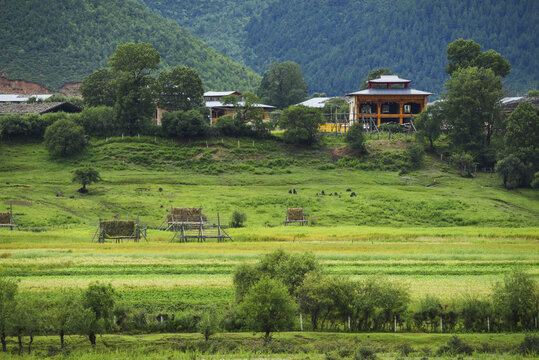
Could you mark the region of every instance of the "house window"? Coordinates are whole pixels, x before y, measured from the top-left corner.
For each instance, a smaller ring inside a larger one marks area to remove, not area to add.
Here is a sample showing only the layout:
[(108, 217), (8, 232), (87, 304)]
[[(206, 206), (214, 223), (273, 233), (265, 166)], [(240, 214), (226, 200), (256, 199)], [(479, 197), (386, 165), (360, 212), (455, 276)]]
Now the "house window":
[(404, 106), (404, 110), (403, 108), (404, 113), (409, 114), (411, 113), (411, 105), (409, 104), (405, 104)]
[(362, 105), (360, 109), (360, 112), (363, 113), (370, 114), (371, 112), (371, 106), (369, 105)]
[(389, 104), (383, 104), (382, 107), (382, 113), (389, 113), (390, 109)]

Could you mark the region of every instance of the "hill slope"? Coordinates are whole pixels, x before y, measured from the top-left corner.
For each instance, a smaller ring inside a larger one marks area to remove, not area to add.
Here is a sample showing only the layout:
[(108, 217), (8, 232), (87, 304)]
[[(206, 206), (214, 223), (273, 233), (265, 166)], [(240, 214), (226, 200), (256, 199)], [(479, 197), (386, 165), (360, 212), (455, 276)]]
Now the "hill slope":
[(326, 92), (331, 95), (338, 95), (359, 89), (360, 82), (371, 69), (382, 66), (388, 67), (403, 77), (413, 79), (415, 87), (433, 92), (441, 92), (445, 80), (446, 46), (457, 38), (470, 38), (481, 44), (484, 49), (495, 49), (511, 62), (512, 70), (505, 83), (509, 93), (522, 92), (539, 87), (539, 22), (539, 2), (532, 0), (522, 0), (507, 2), (488, 0), (473, 2), (458, 0), (435, 2), (424, 0), (406, 0), (395, 2), (384, 0), (353, 0), (323, 1), (295, 0), (249, 1), (236, 6), (227, 6), (224, 0), (185, 1), (167, 0), (138, 0), (151, 8), (189, 28), (200, 37), (236, 60), (244, 63), (262, 74), (271, 62), (291, 60), (300, 63), (305, 73), (310, 92)]
[(0, 54), (0, 72), (9, 79), (22, 79), (39, 83), (55, 91), (64, 83), (81, 81), (85, 76), (99, 68), (106, 66), (109, 57), (114, 51), (117, 45), (127, 42), (151, 42), (161, 54), (163, 68), (184, 64), (197, 69), (207, 90), (218, 90), (231, 89), (243, 91), (255, 89), (261, 78), (251, 70), (230, 60), (192, 35), (172, 21), (168, 21), (132, 0), (52, 0), (44, 2), (37, 0), (18, 1), (14, 0), (0, 0), (0, 42), (2, 50)]

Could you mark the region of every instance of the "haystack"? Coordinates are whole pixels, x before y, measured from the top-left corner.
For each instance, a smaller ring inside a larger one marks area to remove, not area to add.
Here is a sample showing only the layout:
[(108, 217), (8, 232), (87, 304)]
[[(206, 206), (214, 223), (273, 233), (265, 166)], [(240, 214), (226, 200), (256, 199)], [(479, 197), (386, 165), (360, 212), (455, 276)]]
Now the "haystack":
[(4, 212), (0, 213), (0, 224), (11, 224), (11, 214), (8, 212)]
[(201, 216), (203, 221), (206, 221), (206, 216), (201, 213), (201, 208), (187, 208), (174, 207), (172, 210), (172, 214), (168, 214), (167, 219), (171, 223), (173, 217), (175, 222), (200, 222)]
[(303, 212), (303, 208), (288, 208), (287, 211), (287, 217), (288, 221), (299, 221), (304, 220)]
[(136, 225), (136, 221), (132, 220), (111, 220), (109, 221), (101, 221), (100, 225), (101, 225), (104, 234), (109, 237), (129, 237), (134, 235)]

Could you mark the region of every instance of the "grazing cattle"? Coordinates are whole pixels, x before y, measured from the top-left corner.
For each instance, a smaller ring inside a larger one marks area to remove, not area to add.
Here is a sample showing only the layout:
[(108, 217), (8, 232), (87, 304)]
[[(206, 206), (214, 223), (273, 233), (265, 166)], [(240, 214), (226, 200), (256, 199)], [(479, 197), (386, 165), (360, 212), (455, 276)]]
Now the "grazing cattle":
[(350, 197), (356, 197), (356, 193), (355, 192), (351, 192)]
[(321, 192), (321, 195), (325, 195), (325, 193), (323, 189)]

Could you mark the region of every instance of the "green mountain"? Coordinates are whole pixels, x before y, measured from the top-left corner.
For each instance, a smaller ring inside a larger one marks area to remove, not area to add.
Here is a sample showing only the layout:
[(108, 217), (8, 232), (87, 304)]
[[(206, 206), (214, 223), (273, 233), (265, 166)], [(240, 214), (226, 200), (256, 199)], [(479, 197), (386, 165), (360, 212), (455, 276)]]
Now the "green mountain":
[(148, 42), (153, 44), (162, 56), (161, 67), (165, 69), (181, 64), (195, 68), (203, 79), (206, 90), (218, 90), (231, 89), (243, 91), (256, 89), (260, 80), (259, 76), (250, 69), (232, 61), (191, 34), (185, 29), (180, 28), (176, 22), (165, 19), (133, 0), (24, 0), (0, 0), (0, 71), (9, 79), (21, 79), (36, 82), (54, 91), (65, 82), (78, 82), (97, 69), (107, 65), (108, 59), (118, 45), (128, 42)]
[(473, 39), (486, 49), (494, 49), (508, 59), (512, 66), (511, 74), (504, 80), (508, 93), (524, 92), (539, 85), (539, 2), (535, 0), (520, 0), (508, 1), (486, 0), (475, 1), (463, 0), (430, 1), (426, 0), (403, 0), (399, 1), (379, 0), (293, 0), (255, 0), (233, 3), (222, 0), (138, 0), (152, 9), (188, 28), (205, 41), (237, 61), (244, 63), (262, 74), (272, 62), (295, 61), (301, 65), (305, 73), (310, 92), (326, 92), (332, 95), (338, 95), (359, 89), (361, 80), (371, 69), (382, 66), (387, 67), (401, 76), (413, 80), (414, 87), (433, 92), (442, 92), (445, 79), (446, 46), (457, 38)]

